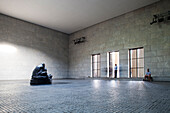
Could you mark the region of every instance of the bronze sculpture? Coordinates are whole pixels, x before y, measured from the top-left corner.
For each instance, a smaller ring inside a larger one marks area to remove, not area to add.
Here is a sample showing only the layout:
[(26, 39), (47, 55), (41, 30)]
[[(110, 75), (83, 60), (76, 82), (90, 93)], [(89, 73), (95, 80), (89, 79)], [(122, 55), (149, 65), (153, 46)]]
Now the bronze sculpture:
[(43, 63), (35, 67), (34, 71), (33, 69), (32, 77), (30, 81), (31, 86), (32, 85), (45, 84), (51, 84), (52, 82), (52, 75), (51, 74), (47, 74), (47, 69), (45, 68), (45, 64)]

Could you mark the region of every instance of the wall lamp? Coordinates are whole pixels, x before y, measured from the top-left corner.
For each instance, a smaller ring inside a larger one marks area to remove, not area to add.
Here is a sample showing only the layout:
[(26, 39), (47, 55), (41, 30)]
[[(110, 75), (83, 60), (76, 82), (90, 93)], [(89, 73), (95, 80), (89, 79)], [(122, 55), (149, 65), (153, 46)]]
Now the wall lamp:
[(151, 25), (158, 22), (159, 23), (165, 21), (169, 21), (170, 19), (170, 11), (167, 12), (159, 14), (153, 15), (153, 19), (151, 23), (149, 24)]
[(75, 45), (78, 44), (82, 43), (86, 41), (86, 38), (84, 37), (80, 37), (82, 38), (78, 38), (74, 40), (73, 41)]

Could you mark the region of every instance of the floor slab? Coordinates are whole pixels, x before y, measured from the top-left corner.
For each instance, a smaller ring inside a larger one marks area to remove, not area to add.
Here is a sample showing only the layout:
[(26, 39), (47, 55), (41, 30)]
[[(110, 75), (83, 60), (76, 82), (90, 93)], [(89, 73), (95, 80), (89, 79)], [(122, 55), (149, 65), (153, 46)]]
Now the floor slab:
[(106, 113), (121, 112), (128, 113), (132, 112), (151, 113), (165, 113), (170, 112), (170, 82), (146, 82), (142, 81), (120, 80), (101, 80), (90, 79), (86, 80), (53, 80), (53, 84), (49, 85), (40, 85), (30, 86), (28, 81), (0, 81), (0, 112), (19, 112), (50, 113), (60, 113), (64, 112), (69, 113), (67, 112), (76, 113)]

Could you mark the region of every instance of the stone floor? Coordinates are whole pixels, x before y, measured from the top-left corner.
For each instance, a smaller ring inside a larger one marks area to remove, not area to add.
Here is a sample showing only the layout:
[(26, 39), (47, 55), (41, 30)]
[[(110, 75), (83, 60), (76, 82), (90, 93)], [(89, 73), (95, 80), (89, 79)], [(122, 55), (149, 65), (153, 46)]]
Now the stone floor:
[(112, 113), (116, 112), (131, 113), (135, 112), (136, 113), (140, 112), (145, 113), (166, 113), (170, 112), (170, 83), (166, 82), (145, 82), (141, 81), (121, 80), (95, 80), (89, 79), (87, 80), (53, 80), (53, 85), (42, 85), (30, 86), (28, 81), (0, 81), (0, 113), (4, 113), (8, 112), (17, 113), (19, 112), (24, 113), (80, 113)]

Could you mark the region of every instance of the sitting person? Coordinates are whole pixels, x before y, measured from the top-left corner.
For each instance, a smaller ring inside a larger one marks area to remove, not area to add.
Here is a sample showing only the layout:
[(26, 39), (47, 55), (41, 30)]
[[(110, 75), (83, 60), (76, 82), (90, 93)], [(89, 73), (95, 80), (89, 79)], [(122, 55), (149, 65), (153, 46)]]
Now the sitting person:
[(149, 68), (148, 68), (144, 78), (144, 80), (148, 80), (151, 81), (152, 80), (151, 73), (149, 70)]

